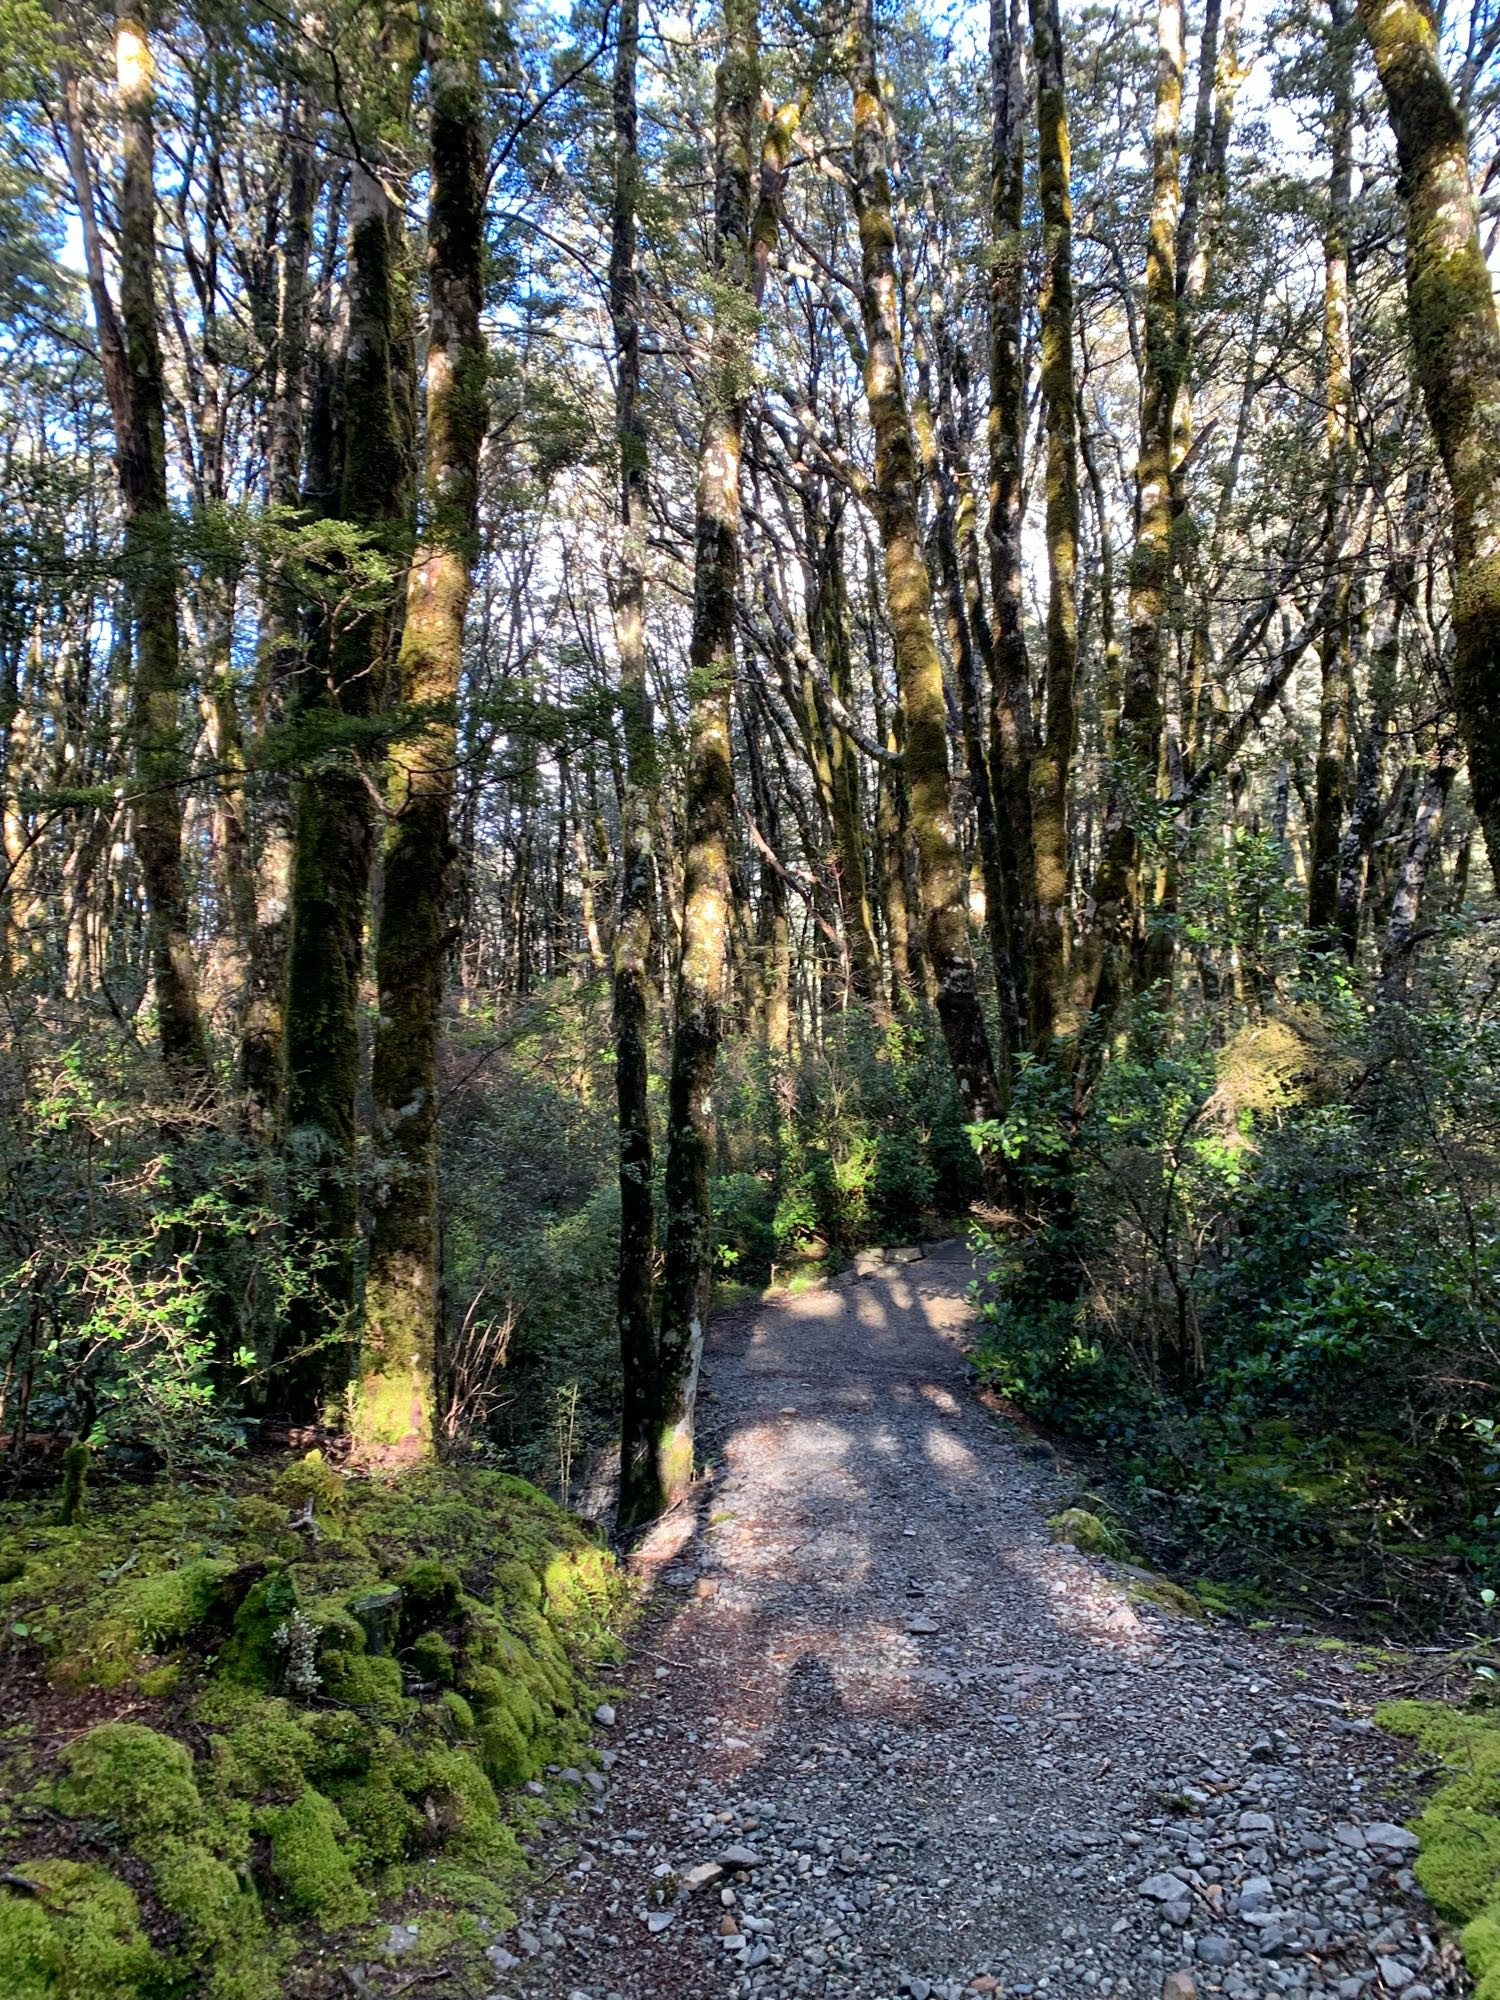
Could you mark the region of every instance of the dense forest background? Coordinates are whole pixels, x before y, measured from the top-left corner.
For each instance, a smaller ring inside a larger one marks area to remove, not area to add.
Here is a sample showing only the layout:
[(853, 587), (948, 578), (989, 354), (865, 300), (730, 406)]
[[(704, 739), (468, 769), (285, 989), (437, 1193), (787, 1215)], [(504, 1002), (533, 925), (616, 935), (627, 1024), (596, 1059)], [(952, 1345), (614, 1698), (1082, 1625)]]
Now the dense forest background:
[(285, 14), (265, 0), (63, 11), (7, 0), (0, 15), (0, 539), (0, 1436), (18, 1492), (115, 1477), (223, 1478), (232, 1459), (287, 1442), (400, 1466), (438, 1452), (518, 1470), (574, 1500), (619, 1438), (621, 1521), (648, 1519), (690, 1474), (697, 1361), (710, 1295), (810, 1279), (862, 1246), (975, 1227), (984, 1270), (979, 1370), (1022, 1409), (1086, 1442), (1165, 1548), (1243, 1607), (1268, 1590), (1422, 1629), (1465, 1622), (1500, 1565), (1495, 1438), (1500, 1062), (1493, 864), (1500, 806), (1500, 357), (1490, 273), (1500, 229), (1500, 10), (1406, 4), (951, 9), (713, 6), (364, 5)]

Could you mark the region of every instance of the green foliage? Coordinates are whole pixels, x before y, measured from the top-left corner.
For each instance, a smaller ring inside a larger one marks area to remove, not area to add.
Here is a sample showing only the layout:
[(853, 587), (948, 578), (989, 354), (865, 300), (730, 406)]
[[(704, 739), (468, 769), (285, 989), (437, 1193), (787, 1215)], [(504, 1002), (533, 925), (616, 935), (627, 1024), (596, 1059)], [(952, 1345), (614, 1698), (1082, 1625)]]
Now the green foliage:
[(221, 1463), (247, 1439), (260, 1359), (283, 1304), (317, 1272), (293, 1256), (282, 1225), (291, 1194), (286, 1171), (235, 1134), (200, 1121), (168, 1136), (152, 1113), (140, 1056), (102, 1041), (67, 1045), (37, 1068), (14, 1061), (0, 1068), (0, 1349), (15, 1385), (6, 1421), (70, 1437), (100, 1460), (100, 1469), (165, 1467), (180, 1471)]
[[(586, 1754), (594, 1665), (613, 1654), (626, 1599), (609, 1554), (526, 1482), (496, 1471), (423, 1468), (386, 1482), (342, 1476), (312, 1454), (276, 1479), (276, 1500), (259, 1484), (232, 1501), (192, 1489), (170, 1496), (102, 1489), (85, 1523), (64, 1531), (19, 1501), (4, 1507), (0, 1608), (11, 1643), (39, 1648), (52, 1675), (72, 1685), (131, 1685), (138, 1720), (103, 1722), (72, 1741), (58, 1766), (48, 1738), (13, 1731), (0, 1751), (5, 1793), (28, 1793), (83, 1827), (109, 1860), (97, 1873), (105, 1903), (0, 1898), (0, 1934), (27, 1978), (14, 1991), (146, 2000), (193, 1990), (216, 2000), (273, 2000), (305, 1924), (334, 1930), (364, 1921), (379, 1898), (417, 1892), (442, 1899), (456, 1870), (484, 1872), (483, 1906), (503, 1916), (501, 1890), (521, 1864), (513, 1823), (538, 1804), (499, 1791)], [(142, 1950), (127, 1879), (145, 1880), (177, 1926), (170, 1951)], [(110, 1983), (87, 1984), (85, 1960), (108, 1933), (117, 1946)], [(303, 1632), (316, 1671), (311, 1684), (293, 1670), (292, 1643)], [(299, 1516), (311, 1498), (316, 1533), (291, 1527), (287, 1498)]]
[(1284, 1556), (1342, 1567), (1349, 1587), (1394, 1601), (1399, 1620), (1427, 1628), (1459, 1613), (1458, 1573), (1491, 1584), (1500, 1565), (1496, 1455), (1486, 1412), (1500, 1387), (1485, 1331), (1500, 1304), (1500, 1035), (1457, 1005), (1365, 1016), (1340, 982), (1317, 969), (1301, 998), (1222, 1041), (1139, 1008), (1127, 1021), (1075, 1134), (1066, 1132), (1060, 1080), (1026, 1070), (1010, 1120), (990, 1137), (1011, 1162), (1034, 1221), (987, 1244), (979, 1362), (989, 1379), (1025, 1408), (1109, 1452), (1128, 1487), (1182, 1552), (1285, 1582)]

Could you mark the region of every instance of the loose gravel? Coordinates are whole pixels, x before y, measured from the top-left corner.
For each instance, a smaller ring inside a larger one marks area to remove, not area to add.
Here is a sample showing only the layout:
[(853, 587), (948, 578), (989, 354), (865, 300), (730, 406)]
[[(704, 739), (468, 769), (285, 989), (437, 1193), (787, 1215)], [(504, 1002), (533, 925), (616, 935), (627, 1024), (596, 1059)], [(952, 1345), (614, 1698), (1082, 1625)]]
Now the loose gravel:
[(659, 1595), (617, 1712), (600, 1710), (601, 1771), (557, 1773), (588, 1795), (579, 1814), (543, 1836), (540, 1886), (518, 1929), (491, 1948), (495, 2000), (948, 2000), (986, 1994), (1068, 2000), (1273, 2000), (1273, 1996), (1425, 2000), (1471, 1990), (1413, 1881), (1399, 1752), (1368, 1720), (1371, 1685), (1342, 1657), (1168, 1614), (1140, 1599), (1139, 1574), (1048, 1541), (1046, 1518), (1072, 1496), (1047, 1451), (980, 1407), (966, 1386), (968, 1253), (954, 1243), (880, 1262), (827, 1289), (760, 1306), (714, 1329), (702, 1426), (716, 1467), (695, 1509), (661, 1525), (637, 1556)]

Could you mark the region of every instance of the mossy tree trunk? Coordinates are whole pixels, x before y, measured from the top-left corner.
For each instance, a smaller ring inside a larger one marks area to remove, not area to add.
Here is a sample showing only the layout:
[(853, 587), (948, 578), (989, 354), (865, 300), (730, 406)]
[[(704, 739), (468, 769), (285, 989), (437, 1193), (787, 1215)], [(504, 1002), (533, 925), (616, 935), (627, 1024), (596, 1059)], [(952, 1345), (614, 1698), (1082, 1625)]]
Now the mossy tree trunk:
[(609, 301), (615, 348), (615, 408), (619, 469), (620, 552), (613, 597), (627, 785), (621, 812), (620, 898), (613, 953), (613, 1003), (619, 1145), (620, 1230), (617, 1313), (622, 1372), (621, 1454), (618, 1517), (624, 1527), (649, 1517), (657, 1502), (652, 1446), (656, 1369), (653, 1287), (656, 1237), (649, 1083), (649, 1024), (655, 954), (653, 833), (660, 811), (658, 762), (647, 668), (645, 621), (648, 447), (640, 405), (639, 287), (636, 262), (639, 161), (636, 89), (640, 0), (621, 0), (612, 96), (614, 165)]
[(989, 325), (990, 347), (990, 398), (988, 414), (988, 535), (994, 639), (991, 672), (990, 737), (991, 787), (1001, 834), (1001, 857), (1005, 875), (1008, 957), (1021, 984), (1028, 953), (1028, 914), (1034, 893), (1029, 776), (1035, 744), (1030, 665), (1024, 630), (1021, 533), (1024, 495), (1025, 368), (1022, 339), (1026, 259), (1023, 235), (1025, 81), (1018, 0), (990, 0), (991, 163)]
[(1136, 478), (1136, 532), (1128, 574), (1129, 642), (1103, 833), (1103, 851), (1094, 884), (1094, 915), (1080, 954), (1075, 1014), (1078, 1026), (1091, 1014), (1097, 1032), (1125, 985), (1118, 960), (1129, 951), (1142, 958), (1141, 825), (1152, 809), (1163, 742), (1162, 676), (1168, 633), (1173, 567), (1174, 422), (1185, 364), (1176, 263), (1181, 207), (1180, 144), (1184, 55), (1182, 0), (1158, 0), (1156, 76), (1152, 145), (1152, 196), (1147, 240), (1141, 419)]
[(669, 1093), (665, 1203), (665, 1236), (650, 1454), (639, 1481), (639, 1519), (680, 1498), (692, 1479), (697, 1382), (712, 1283), (711, 1170), (715, 1138), (712, 1086), (725, 1006), (732, 808), (731, 719), (735, 656), (734, 629), (740, 534), (740, 455), (756, 304), (752, 250), (752, 136), (759, 81), (757, 0), (725, 0), (725, 43), (715, 91), (715, 229), (717, 284), (695, 507), (695, 581), (689, 660), (689, 719), (683, 909)]
[[(271, 770), (261, 781), (255, 860), (255, 921), (249, 961), (249, 993), (240, 1037), (239, 1076), (250, 1128), (267, 1137), (275, 1130), (281, 1098), (283, 1017), (293, 845), (292, 786), (287, 773)], [(308, 338), (308, 274), (317, 179), (301, 107), (293, 107), (287, 141), (286, 218), (280, 253), (280, 310), (276, 341), (276, 388), (271, 410), (266, 491), (268, 507), (288, 513), (296, 507), (301, 472)], [(255, 722), (260, 733), (283, 724), (299, 654), (300, 597), (290, 579), (274, 574), (268, 587), (258, 666)]]
[[(332, 1412), (351, 1386), (358, 1352), (358, 1192), (356, 1174), (356, 1104), (360, 1075), (359, 1013), (366, 919), (379, 813), (379, 724), (390, 691), (400, 624), (399, 585), (411, 548), (413, 433), (411, 323), (401, 208), (370, 162), (351, 169), (347, 268), (348, 330), (341, 372), (338, 517), (358, 532), (371, 573), (353, 593), (357, 608), (336, 610), (325, 644), (309, 646), (298, 669), (293, 712), (306, 732), (322, 731), (327, 751), (297, 784), (284, 1047), (284, 1105), (289, 1153), (303, 1184), (294, 1219), (310, 1260), (309, 1284), (288, 1311), (278, 1355), (280, 1399), (290, 1414), (303, 1420)], [(413, 64), (399, 51), (390, 58), (407, 81), (407, 105)]]
[(875, 474), (870, 496), (881, 538), (903, 726), (903, 766), (918, 863), (918, 884), (928, 958), (936, 985), (936, 1005), (966, 1121), (998, 1119), (1002, 1105), (968, 935), (965, 876), (953, 814), (944, 690), (917, 510), (918, 461), (904, 382), (887, 128), (876, 63), (872, 0), (853, 0), (848, 55), (853, 99), (854, 167), (851, 188), (861, 247), (861, 302), (865, 341), (864, 386), (875, 442)]
[(1041, 298), (1041, 370), (1046, 432), (1046, 533), (1049, 591), (1046, 633), (1045, 734), (1031, 757), (1029, 779), (1033, 884), (1028, 930), (1030, 1035), (1034, 1050), (1046, 1054), (1057, 1036), (1070, 1034), (1079, 1023), (1068, 1015), (1068, 790), (1077, 734), (1076, 677), (1078, 647), (1076, 579), (1079, 526), (1076, 387), (1074, 363), (1070, 160), (1061, 29), (1057, 0), (1030, 0), (1037, 83), (1040, 196), (1044, 236), (1044, 274)]
[(183, 787), (187, 776), (181, 721), (183, 685), (172, 521), (167, 493), (163, 373), (157, 314), (154, 160), (154, 67), (143, 14), (135, 0), (122, 0), (117, 15), (116, 49), (123, 164), (119, 211), (120, 337), (124, 358), (122, 406), (115, 408), (118, 462), (126, 516), (125, 551), (135, 643), (130, 722), (135, 764), (134, 837), (147, 901), (149, 943), (161, 1054), (174, 1089), (196, 1095), (209, 1088), (208, 1055), (198, 996), (182, 852)]
[(1451, 492), (1454, 566), (1454, 693), (1474, 804), (1494, 871), (1500, 876), (1500, 334), (1492, 283), (1480, 238), (1464, 125), (1441, 68), (1433, 23), (1415, 0), (1358, 0), (1358, 13), (1373, 53), (1396, 138), (1399, 188), (1405, 205), (1408, 315), (1418, 377)]
[(487, 351), (481, 328), (486, 161), (476, 26), (471, 12), (461, 5), (427, 21), (430, 148), (426, 418), (421, 537), (410, 568), (397, 668), (398, 700), (406, 721), (390, 752), (376, 977), (379, 1000), (372, 1069), (373, 1210), (356, 1433), (363, 1443), (411, 1458), (432, 1447), (434, 1360), (441, 1272), (437, 1162), (438, 1041), (455, 856), (449, 827), (457, 779), (457, 710), (477, 511), (479, 463), (487, 421)]
[(1352, 174), (1353, 100), (1352, 0), (1333, 0), (1329, 54), (1331, 63), (1330, 172), (1324, 235), (1324, 321), (1323, 344), (1326, 451), (1325, 566), (1331, 591), (1329, 615), (1319, 639), (1321, 690), (1309, 861), (1308, 928), (1322, 943), (1330, 944), (1337, 934), (1341, 839), (1349, 802), (1351, 717), (1353, 697), (1353, 579), (1347, 544), (1354, 431), (1349, 244)]

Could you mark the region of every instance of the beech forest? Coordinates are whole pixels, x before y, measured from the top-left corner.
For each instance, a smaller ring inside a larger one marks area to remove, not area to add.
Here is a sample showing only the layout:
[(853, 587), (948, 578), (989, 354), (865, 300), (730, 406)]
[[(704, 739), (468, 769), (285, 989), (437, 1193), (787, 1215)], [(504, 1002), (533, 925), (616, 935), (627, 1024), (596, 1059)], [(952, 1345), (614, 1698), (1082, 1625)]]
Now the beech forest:
[[(620, 2000), (1500, 1994), (1500, 1140), (1500, 5), (1478, 0), (640, 0), (0, 0), (0, 1995), (5, 2000), (332, 2000), (336, 1994)], [(1106, 1705), (1052, 1795), (1048, 1758), (979, 1673), (980, 1630), (1085, 1689), (1083, 1630), (1115, 1693), (1166, 1660), (1176, 1709), (1160, 1730)], [(1009, 1869), (1050, 1812), (1078, 1898), (1024, 1867), (1027, 1915), (880, 1859), (926, 1771), (942, 1849), (988, 1826)], [(1298, 1727), (1313, 1694), (1355, 1734), (1285, 1857)], [(966, 1710), (905, 1766), (891, 1742), (946, 1684)], [(1137, 1741), (1163, 1768), (1103, 1831)], [(1368, 1937), (1330, 1861), (1352, 1822)], [(1122, 1827), (1149, 1880), (1098, 1872)], [(969, 1796), (997, 1728), (1003, 1798)], [(968, 1626), (967, 1575), (1009, 1580)]]

